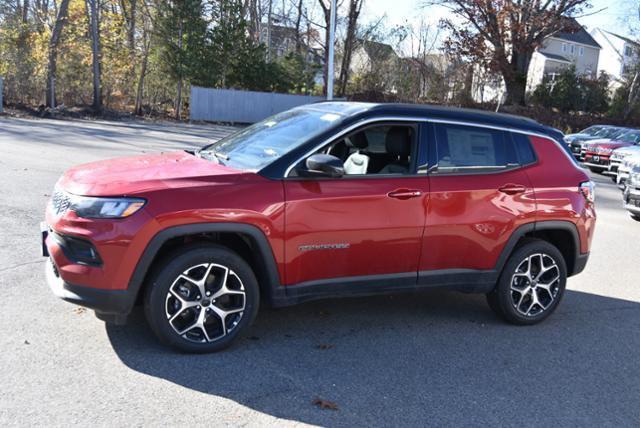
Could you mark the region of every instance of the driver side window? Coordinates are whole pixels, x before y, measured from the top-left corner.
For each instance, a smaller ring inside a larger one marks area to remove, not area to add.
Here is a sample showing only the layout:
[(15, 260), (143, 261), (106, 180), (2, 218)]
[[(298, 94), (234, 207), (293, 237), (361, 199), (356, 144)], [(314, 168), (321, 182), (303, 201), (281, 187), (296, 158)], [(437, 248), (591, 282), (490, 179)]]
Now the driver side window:
[(365, 175), (404, 175), (413, 173), (413, 162), (416, 151), (417, 126), (405, 124), (382, 124), (367, 127), (346, 135), (324, 147), (317, 152), (337, 157), (344, 165), (344, 175), (350, 176)]

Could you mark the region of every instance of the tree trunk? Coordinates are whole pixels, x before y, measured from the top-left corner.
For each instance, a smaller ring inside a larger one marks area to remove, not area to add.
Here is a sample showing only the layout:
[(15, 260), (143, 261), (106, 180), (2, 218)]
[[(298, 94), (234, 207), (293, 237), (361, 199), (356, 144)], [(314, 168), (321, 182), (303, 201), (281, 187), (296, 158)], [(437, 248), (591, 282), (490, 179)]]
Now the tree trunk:
[(144, 48), (143, 56), (141, 66), (140, 73), (137, 86), (135, 106), (135, 115), (142, 115), (142, 102), (144, 87), (144, 82), (148, 61), (148, 57), (149, 53), (150, 45), (149, 41), (147, 41)]
[(327, 95), (328, 76), (328, 61), (329, 55), (330, 33), (330, 5), (328, 6), (325, 5), (323, 0), (319, 0), (319, 2), (323, 12), (325, 23), (325, 36), (324, 53), (323, 76), (323, 82), (322, 95), (325, 96)]
[(631, 114), (640, 96), (640, 71), (636, 71), (634, 74), (634, 77), (630, 86), (626, 105), (624, 111), (623, 116), (624, 120), (627, 120)]
[(296, 53), (301, 53), (302, 40), (301, 31), (301, 22), (302, 16), (303, 0), (298, 0), (297, 9), (297, 14), (295, 24), (295, 45)]
[(23, 1), (22, 12), (22, 23), (25, 24), (28, 22), (28, 14), (30, 6), (29, 0), (25, 0)]
[(506, 89), (507, 94), (505, 104), (512, 105), (518, 105), (525, 106), (526, 83), (522, 79), (512, 78), (509, 80), (505, 79), (505, 83)]
[(68, 14), (68, 9), (70, 0), (62, 0), (59, 6), (53, 30), (49, 41), (48, 50), (48, 59), (45, 104), (49, 107), (54, 108), (56, 104), (55, 93), (55, 82), (57, 66), (57, 50), (60, 39)]
[[(131, 80), (132, 84), (135, 80), (136, 74), (136, 66), (137, 60), (135, 39), (137, 19), (137, 0), (130, 0), (130, 9), (127, 26), (127, 41), (130, 59), (129, 70)], [(133, 88), (126, 84), (124, 88), (126, 94), (129, 94), (129, 89)]]
[(101, 57), (100, 34), (99, 27), (100, 23), (100, 19), (99, 15), (100, 11), (100, 0), (86, 0), (87, 8), (87, 12), (89, 15), (89, 26), (91, 38), (92, 56), (93, 88), (93, 107), (96, 112), (100, 112), (102, 108), (101, 68)]
[(507, 95), (505, 104), (525, 106), (526, 97), (526, 85), (528, 69), (531, 57), (531, 54), (523, 54), (513, 51), (511, 52), (511, 62), (503, 61), (507, 68), (502, 74), (504, 79), (507, 92)]
[(272, 40), (271, 38), (272, 34), (272, 0), (268, 0), (268, 6), (267, 29), (267, 62), (271, 62), (272, 58), (272, 48), (271, 44)]
[[(180, 65), (179, 75), (177, 85), (177, 89), (175, 109), (175, 116), (176, 120), (180, 120), (181, 116), (182, 98), (182, 85), (183, 79), (182, 66), (182, 62)], [(182, 57), (183, 39), (183, 28), (182, 17), (178, 28), (178, 48)]]
[(338, 82), (338, 96), (344, 96), (349, 78), (351, 58), (355, 40), (358, 19), (362, 5), (362, 0), (351, 0), (350, 3), (348, 17), (346, 38), (345, 38), (343, 55)]

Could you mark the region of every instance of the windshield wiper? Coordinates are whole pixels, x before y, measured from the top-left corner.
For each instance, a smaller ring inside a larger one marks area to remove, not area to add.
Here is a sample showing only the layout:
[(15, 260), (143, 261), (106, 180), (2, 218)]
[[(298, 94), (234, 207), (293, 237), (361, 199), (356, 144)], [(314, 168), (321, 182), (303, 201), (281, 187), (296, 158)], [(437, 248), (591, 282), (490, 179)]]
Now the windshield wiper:
[(212, 154), (210, 155), (212, 155), (217, 159), (220, 164), (221, 162), (219, 161), (229, 161), (229, 156), (220, 152), (218, 152), (212, 149), (206, 150), (201, 150), (203, 149), (196, 151), (196, 156), (203, 158), (206, 157), (210, 157), (206, 155)]

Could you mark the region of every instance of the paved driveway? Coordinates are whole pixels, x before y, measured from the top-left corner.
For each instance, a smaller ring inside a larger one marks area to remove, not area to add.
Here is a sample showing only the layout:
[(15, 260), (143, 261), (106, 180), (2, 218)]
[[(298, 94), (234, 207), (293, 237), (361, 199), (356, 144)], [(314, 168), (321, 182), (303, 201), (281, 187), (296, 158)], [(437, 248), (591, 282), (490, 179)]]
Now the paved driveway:
[[(71, 423), (104, 426), (141, 425), (283, 425), (304, 423), (333, 426), (462, 425), (640, 425), (640, 268), (640, 223), (632, 221), (621, 208), (619, 191), (606, 179), (596, 176), (599, 220), (590, 263), (583, 274), (569, 280), (569, 291), (557, 313), (542, 325), (526, 328), (504, 325), (488, 310), (483, 297), (445, 292), (321, 301), (279, 310), (262, 309), (249, 335), (226, 353), (200, 356), (177, 354), (158, 345), (138, 312), (127, 327), (107, 327), (90, 313), (54, 298), (44, 282), (43, 261), (39, 256), (38, 225), (55, 181), (65, 169), (78, 163), (121, 155), (200, 146), (229, 132), (229, 128), (177, 125), (157, 125), (5, 119), (0, 120), (0, 289), (3, 298), (0, 302), (0, 424), (5, 425), (66, 425)], [(311, 404), (315, 397), (335, 402), (340, 410), (321, 410)]]

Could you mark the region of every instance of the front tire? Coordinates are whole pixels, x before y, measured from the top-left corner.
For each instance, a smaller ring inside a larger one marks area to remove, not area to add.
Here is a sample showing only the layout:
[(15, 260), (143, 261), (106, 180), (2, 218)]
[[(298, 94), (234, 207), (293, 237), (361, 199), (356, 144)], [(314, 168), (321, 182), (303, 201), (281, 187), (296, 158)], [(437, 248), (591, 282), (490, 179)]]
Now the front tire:
[(636, 221), (640, 222), (640, 215), (638, 214), (636, 214), (630, 213), (631, 218)]
[(157, 264), (158, 268), (153, 272), (145, 293), (145, 313), (150, 326), (161, 342), (185, 352), (199, 353), (216, 352), (226, 348), (251, 325), (257, 314), (259, 303), (259, 287), (252, 269), (240, 256), (225, 247), (199, 244), (187, 247), (170, 255)]
[(509, 323), (521, 325), (531, 325), (541, 322), (553, 313), (559, 304), (564, 294), (567, 277), (566, 263), (560, 251), (553, 245), (545, 241), (534, 239), (528, 239), (515, 250), (506, 263), (494, 290), (487, 295), (489, 306), (501, 317)]

